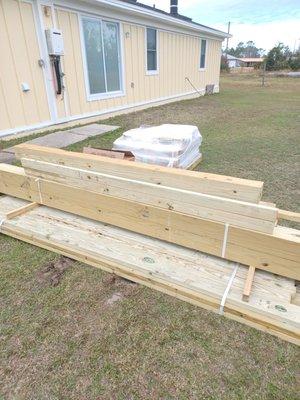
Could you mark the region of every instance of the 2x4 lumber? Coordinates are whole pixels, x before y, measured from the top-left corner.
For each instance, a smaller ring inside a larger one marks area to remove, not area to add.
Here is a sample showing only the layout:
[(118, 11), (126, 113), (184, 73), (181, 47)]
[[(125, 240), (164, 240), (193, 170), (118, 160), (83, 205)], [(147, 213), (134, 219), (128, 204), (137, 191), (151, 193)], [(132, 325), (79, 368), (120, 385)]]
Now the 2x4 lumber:
[[(225, 224), (202, 219), (168, 210), (136, 203), (128, 200), (120, 199), (57, 183), (26, 176), (23, 168), (3, 164), (0, 169), (0, 192), (27, 200), (40, 202), (40, 194), (45, 205), (99, 221), (190, 248), (218, 256), (222, 256), (224, 245)], [(284, 235), (281, 231), (278, 237), (275, 232), (271, 235), (229, 226), (224, 257), (230, 260), (249, 265), (284, 276), (300, 280), (300, 240), (299, 235), (295, 235), (293, 229), (291, 235), (288, 234), (289, 230), (285, 229)]]
[(73, 152), (27, 144), (22, 144), (14, 147), (17, 158), (27, 158), (93, 171), (135, 180), (143, 181), (160, 185), (186, 190), (255, 203), (259, 202), (262, 196), (263, 182), (243, 179), (213, 174), (157, 166), (123, 160), (112, 159), (105, 157)]
[(39, 206), (40, 205), (36, 202), (32, 202), (7, 213), (6, 215), (6, 219), (11, 219), (21, 215)]
[(279, 209), (281, 210), (278, 210), (278, 219), (281, 219), (296, 222), (300, 223), (300, 213), (293, 212), (284, 210)]
[(255, 273), (255, 267), (251, 266), (249, 266), (246, 279), (244, 288), (243, 293), (243, 301), (249, 302), (249, 295), (250, 297), (253, 282)]
[(120, 152), (94, 148), (88, 147), (84, 147), (83, 149), (83, 153), (86, 154), (91, 154), (99, 156), (114, 158), (119, 159), (124, 159), (125, 155), (125, 153)]
[(272, 233), (277, 219), (277, 208), (230, 199), (174, 188), (167, 187), (146, 182), (132, 180), (60, 165), (22, 158), (21, 161), (27, 175), (29, 175), (89, 190), (95, 192), (154, 206), (187, 214), (202, 218), (208, 219), (254, 230), (266, 233)]
[[(149, 238), (142, 238), (143, 247), (137, 239), (138, 235), (133, 234), (131, 239), (127, 233), (112, 227), (79, 218), (74, 219), (71, 214), (66, 214), (41, 206), (38, 211), (29, 214), (25, 214), (18, 220), (7, 221), (3, 228), (3, 233), (56, 252), (135, 281), (194, 304), (214, 311), (218, 311), (220, 296), (214, 296), (214, 284), (208, 284), (205, 295), (206, 277), (202, 275), (202, 271), (214, 271), (213, 266), (219, 262), (199, 257), (196, 261), (195, 278), (190, 279), (190, 270), (194, 270), (194, 263), (190, 263), (189, 258), (194, 259), (195, 256), (193, 252), (183, 249), (183, 254), (177, 261), (176, 253), (180, 254), (178, 246), (169, 245), (168, 251), (161, 251), (159, 242)], [(252, 296), (250, 303), (243, 303), (239, 294), (231, 291), (225, 306), (225, 315), (230, 318), (268, 332), (295, 343), (299, 343), (299, 316), (298, 307), (292, 304), (282, 303), (287, 311), (284, 313), (277, 309), (278, 301), (269, 301), (268, 294), (263, 298)], [(170, 271), (176, 271), (187, 252), (191, 254), (186, 259), (186, 268), (182, 263), (181, 274), (177, 272), (177, 278), (165, 270), (165, 265), (170, 263)], [(155, 260), (154, 266), (144, 262), (143, 255), (149, 252)], [(198, 289), (189, 285), (194, 279), (201, 284)], [(220, 259), (220, 266), (227, 270), (226, 263)], [(212, 275), (213, 282), (220, 282), (217, 276)], [(267, 287), (271, 277), (267, 277), (265, 286)], [(257, 272), (258, 277), (265, 273)], [(282, 290), (278, 287), (278, 291)]]

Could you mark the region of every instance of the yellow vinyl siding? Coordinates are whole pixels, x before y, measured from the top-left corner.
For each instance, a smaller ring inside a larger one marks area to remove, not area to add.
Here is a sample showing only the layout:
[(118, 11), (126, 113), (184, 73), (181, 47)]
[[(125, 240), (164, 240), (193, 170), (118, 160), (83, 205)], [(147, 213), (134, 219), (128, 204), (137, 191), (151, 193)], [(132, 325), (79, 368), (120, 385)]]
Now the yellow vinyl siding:
[(184, 78), (188, 77), (199, 90), (204, 89), (206, 84), (219, 83), (220, 50), (222, 42), (207, 39), (207, 50), (206, 71), (199, 71), (200, 55), (200, 38), (158, 30), (158, 66), (159, 70), (157, 75), (146, 75), (145, 27), (126, 23), (121, 24), (121, 39), (123, 43), (123, 60), (125, 72), (125, 77), (124, 87), (125, 95), (101, 100), (87, 101), (86, 91), (83, 68), (83, 54), (81, 46), (79, 20), (78, 14), (72, 12), (59, 9), (57, 13), (58, 26), (63, 32), (65, 47), (64, 68), (70, 113), (72, 116), (92, 112), (109, 110), (123, 106), (157, 99), (191, 92), (194, 90)]
[[(76, 63), (77, 58), (74, 49), (76, 46), (73, 40), (73, 36), (71, 20), (74, 18), (74, 14), (66, 12), (57, 12), (57, 24), (59, 28), (63, 26), (63, 34), (65, 51), (65, 55), (62, 59), (64, 71), (74, 71), (71, 73), (66, 73), (65, 79), (65, 83), (67, 90), (66, 102), (67, 102), (69, 111), (71, 115), (77, 115), (81, 114), (89, 108), (84, 109), (83, 105), (80, 99), (84, 93), (80, 93), (78, 85), (77, 78), (79, 76), (79, 72), (77, 72)], [(77, 28), (74, 35), (76, 36), (78, 35)]]
[[(130, 106), (142, 106), (146, 103), (178, 96), (189, 95), (196, 92), (185, 78), (188, 77), (196, 88), (203, 92), (207, 84), (219, 84), (221, 41), (207, 38), (206, 69), (200, 71), (200, 45), (201, 37), (161, 30), (157, 30), (158, 46), (158, 73), (154, 75), (147, 75), (146, 66), (146, 26), (130, 23), (120, 22), (120, 33), (122, 66), (124, 70), (123, 85), (124, 94), (114, 97), (88, 101), (84, 69), (83, 51), (82, 46), (80, 13), (62, 8), (46, 9), (43, 4), (41, 11), (44, 29), (55, 27), (62, 30), (64, 43), (65, 54), (61, 57), (66, 89), (64, 96), (56, 96), (52, 75), (47, 78), (51, 83), (49, 96), (56, 105), (58, 120), (53, 122), (65, 121), (71, 117), (75, 118), (100, 113), (110, 112)], [(50, 120), (50, 116), (42, 68), (37, 65), (40, 56), (32, 6), (30, 2), (14, 0), (0, 0), (0, 50), (4, 60), (0, 64), (0, 131), (21, 126), (32, 125)], [(21, 82), (27, 82), (31, 89), (29, 93), (22, 93)]]
[[(0, 0), (0, 50), (1, 54), (0, 71), (0, 130), (8, 129), (12, 129), (16, 127), (30, 125), (46, 121), (50, 119), (49, 110), (42, 69), (38, 65), (38, 59), (41, 59), (38, 43), (32, 6), (30, 3), (13, 0)], [(22, 91), (21, 86), (22, 82), (28, 83), (30, 87), (30, 91), (26, 93)]]

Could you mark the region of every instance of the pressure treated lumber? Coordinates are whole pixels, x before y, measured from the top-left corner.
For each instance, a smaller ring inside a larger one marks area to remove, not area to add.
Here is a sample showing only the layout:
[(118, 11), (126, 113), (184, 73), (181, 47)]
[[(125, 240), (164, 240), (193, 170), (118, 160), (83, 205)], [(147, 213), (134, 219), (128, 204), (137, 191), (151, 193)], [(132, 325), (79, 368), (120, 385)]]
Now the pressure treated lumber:
[(243, 301), (249, 301), (249, 297), (251, 293), (255, 271), (255, 267), (251, 266), (249, 266), (249, 267), (243, 293)]
[[(215, 312), (219, 310), (220, 302), (235, 264), (224, 260), (127, 231), (46, 207), (41, 206), (10, 220), (6, 220), (2, 226), (2, 233), (72, 258), (116, 274)], [(256, 271), (256, 277), (248, 304), (242, 301), (243, 284), (247, 273), (247, 267), (240, 265), (225, 304), (225, 316), (261, 330), (265, 331), (296, 344), (300, 344), (300, 308), (289, 301), (295, 293), (294, 281), (262, 271)], [(24, 205), (22, 200), (2, 196), (0, 200), (0, 219), (9, 212)]]
[(225, 223), (266, 233), (272, 233), (277, 221), (278, 208), (257, 204), (243, 202), (236, 200), (183, 190), (176, 188), (172, 188), (141, 181), (137, 181), (70, 167), (30, 159), (22, 158), (21, 161), (27, 175), (77, 187), (79, 188), (136, 202), (179, 212), (211, 220)]
[[(139, 233), (221, 257), (224, 246), (224, 235), (227, 228), (225, 224), (219, 223), (172, 211), (162, 209), (88, 191), (41, 179), (26, 176), (23, 168), (3, 164), (0, 168), (0, 192), (26, 200), (40, 202), (45, 205), (126, 229)], [(224, 256), (225, 258), (284, 276), (300, 280), (300, 244), (299, 231), (294, 230), (275, 228), (272, 235), (262, 233), (229, 226)]]
[(17, 158), (26, 158), (93, 171), (135, 180), (143, 181), (160, 185), (171, 187), (218, 196), (240, 200), (248, 202), (258, 203), (261, 198), (263, 186), (263, 182), (206, 173), (170, 168), (145, 164), (123, 160), (117, 160), (99, 156), (73, 152), (27, 144), (21, 144), (14, 147)]
[(278, 210), (278, 219), (280, 219), (297, 222), (300, 223), (300, 213), (293, 212), (284, 210)]
[(84, 147), (83, 149), (83, 153), (86, 154), (91, 154), (100, 156), (113, 158), (120, 159), (124, 159), (125, 155), (125, 153), (120, 151), (116, 151), (101, 149), (94, 148), (88, 147)]
[(9, 219), (15, 218), (17, 216), (22, 215), (22, 214), (27, 212), (39, 206), (40, 205), (36, 202), (32, 202), (32, 203), (27, 204), (10, 212), (6, 214), (6, 218)]

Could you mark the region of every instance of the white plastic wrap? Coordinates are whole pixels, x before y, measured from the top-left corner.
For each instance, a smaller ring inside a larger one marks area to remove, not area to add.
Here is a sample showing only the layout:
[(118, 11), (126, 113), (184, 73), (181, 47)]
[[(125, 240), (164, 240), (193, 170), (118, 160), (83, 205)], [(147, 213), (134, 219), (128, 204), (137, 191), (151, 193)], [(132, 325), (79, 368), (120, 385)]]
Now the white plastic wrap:
[(114, 142), (113, 149), (123, 151), (130, 151), (134, 154), (136, 161), (152, 164), (181, 168), (186, 168), (201, 156), (199, 149), (202, 142), (202, 137), (197, 127), (188, 125), (181, 125), (166, 124), (154, 127), (142, 127), (130, 130), (126, 132)]

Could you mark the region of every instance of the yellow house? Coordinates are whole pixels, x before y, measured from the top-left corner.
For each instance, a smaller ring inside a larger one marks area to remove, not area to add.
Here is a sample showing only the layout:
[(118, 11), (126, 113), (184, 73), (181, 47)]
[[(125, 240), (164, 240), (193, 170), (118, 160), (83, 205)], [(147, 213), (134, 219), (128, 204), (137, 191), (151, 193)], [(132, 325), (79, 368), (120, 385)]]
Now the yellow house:
[(131, 0), (0, 0), (0, 136), (41, 128), (52, 125), (96, 116), (100, 118), (194, 96), (205, 93), (206, 85), (214, 85), (214, 92), (219, 92), (219, 77), (222, 40), (227, 37), (226, 33), (195, 23), (191, 19), (177, 14), (177, 0), (171, 0), (171, 12), (167, 13)]

